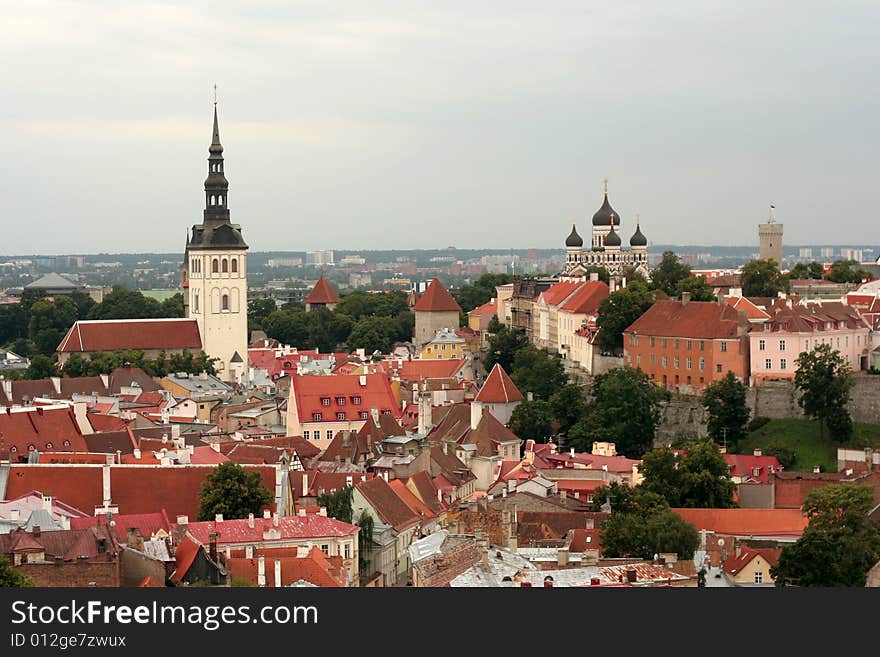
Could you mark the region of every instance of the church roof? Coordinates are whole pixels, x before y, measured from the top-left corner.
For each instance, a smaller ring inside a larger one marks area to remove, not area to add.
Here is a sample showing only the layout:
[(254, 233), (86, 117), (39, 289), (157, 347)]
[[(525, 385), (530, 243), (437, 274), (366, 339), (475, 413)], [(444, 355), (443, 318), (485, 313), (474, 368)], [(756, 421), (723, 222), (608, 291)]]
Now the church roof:
[(500, 364), (496, 363), (477, 395), (474, 401), (488, 403), (510, 403), (524, 400), (523, 396)]
[(436, 312), (441, 311), (454, 311), (461, 312), (461, 308), (459, 305), (438, 278), (434, 278), (423, 295), (417, 302), (414, 307), (414, 311)]
[(608, 199), (608, 195), (606, 190), (604, 197), (603, 203), (599, 210), (594, 215), (592, 219), (592, 224), (595, 226), (612, 226), (612, 218), (614, 219), (614, 223), (620, 224), (620, 216), (611, 206)]

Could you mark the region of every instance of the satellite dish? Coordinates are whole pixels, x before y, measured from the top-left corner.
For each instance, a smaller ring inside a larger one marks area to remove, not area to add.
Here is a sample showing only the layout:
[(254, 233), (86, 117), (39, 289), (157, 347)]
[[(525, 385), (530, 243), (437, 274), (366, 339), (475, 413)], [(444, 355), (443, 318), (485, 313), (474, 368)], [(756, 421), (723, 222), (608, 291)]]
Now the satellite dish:
[(724, 540), (723, 538), (719, 538), (717, 542), (718, 545), (723, 547), (724, 545)]

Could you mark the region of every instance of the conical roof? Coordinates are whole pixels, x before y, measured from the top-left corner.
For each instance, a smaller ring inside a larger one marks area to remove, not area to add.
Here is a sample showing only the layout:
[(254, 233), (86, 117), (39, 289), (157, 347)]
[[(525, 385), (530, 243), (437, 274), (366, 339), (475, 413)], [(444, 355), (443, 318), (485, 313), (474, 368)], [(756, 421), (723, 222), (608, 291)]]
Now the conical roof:
[(447, 311), (454, 311), (461, 312), (461, 308), (449, 292), (438, 278), (434, 278), (423, 295), (417, 302), (413, 308), (414, 311), (430, 312)]
[(486, 403), (508, 403), (512, 402), (523, 401), (524, 397), (518, 389), (500, 364), (496, 363), (477, 395), (474, 401)]
[(305, 303), (314, 304), (324, 304), (337, 303), (341, 300), (339, 296), (332, 287), (322, 275), (317, 282), (305, 301)]

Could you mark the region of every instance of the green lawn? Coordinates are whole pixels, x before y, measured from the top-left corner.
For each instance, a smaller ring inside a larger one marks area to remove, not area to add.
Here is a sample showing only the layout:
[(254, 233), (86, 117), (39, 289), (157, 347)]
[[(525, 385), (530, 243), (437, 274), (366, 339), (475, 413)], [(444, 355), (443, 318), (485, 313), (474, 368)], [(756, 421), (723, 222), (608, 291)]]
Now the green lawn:
[(866, 446), (880, 447), (880, 425), (870, 424), (855, 424), (855, 432), (852, 440), (845, 445), (839, 445), (831, 442), (828, 438), (820, 440), (818, 423), (808, 419), (787, 419), (785, 420), (773, 420), (756, 431), (751, 433), (748, 438), (739, 445), (737, 451), (744, 454), (752, 453), (755, 447), (760, 447), (765, 450), (774, 445), (786, 446), (796, 452), (796, 461), (790, 470), (803, 471), (811, 471), (814, 465), (821, 464), (824, 471), (837, 472), (837, 446), (867, 447)]

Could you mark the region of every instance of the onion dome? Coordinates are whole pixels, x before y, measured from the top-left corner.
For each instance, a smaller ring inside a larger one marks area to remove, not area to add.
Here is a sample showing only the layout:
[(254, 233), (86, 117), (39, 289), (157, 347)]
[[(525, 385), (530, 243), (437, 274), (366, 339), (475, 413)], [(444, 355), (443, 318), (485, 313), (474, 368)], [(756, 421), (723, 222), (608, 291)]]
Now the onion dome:
[(567, 238), (565, 242), (565, 247), (575, 247), (579, 248), (583, 246), (583, 240), (577, 232), (574, 223), (570, 234)]
[(612, 225), (612, 221), (615, 216), (618, 220), (617, 223), (620, 224), (619, 216), (609, 203), (607, 190), (604, 195), (604, 200), (602, 205), (598, 211), (593, 215), (592, 222), (593, 226), (608, 226)]
[(637, 227), (636, 231), (633, 235), (630, 240), (630, 245), (634, 247), (646, 247), (648, 242), (646, 238), (642, 233), (640, 229), (640, 224), (641, 223), (637, 222)]
[(610, 232), (606, 236), (604, 240), (604, 245), (607, 247), (621, 247), (621, 239), (618, 233), (615, 230), (612, 222)]

